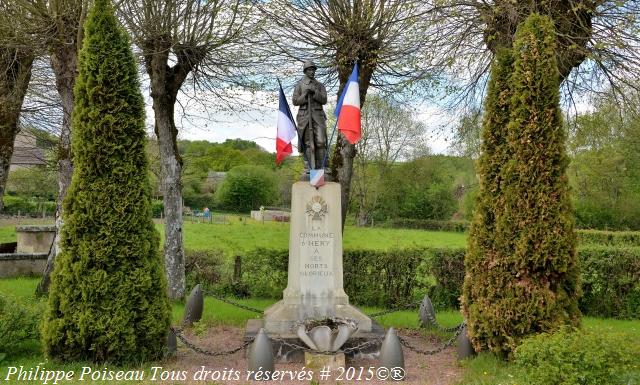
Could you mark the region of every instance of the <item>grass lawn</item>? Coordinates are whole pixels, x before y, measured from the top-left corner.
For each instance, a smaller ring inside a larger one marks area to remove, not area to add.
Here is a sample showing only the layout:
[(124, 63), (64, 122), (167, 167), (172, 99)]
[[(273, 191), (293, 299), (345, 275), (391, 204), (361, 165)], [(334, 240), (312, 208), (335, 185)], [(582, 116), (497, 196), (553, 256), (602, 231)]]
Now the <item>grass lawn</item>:
[[(199, 250), (216, 248), (224, 250), (226, 255), (232, 255), (259, 247), (288, 249), (289, 235), (289, 223), (268, 222), (264, 223), (238, 216), (228, 215), (229, 220), (226, 224), (192, 223), (186, 219), (183, 225), (185, 248)], [(372, 228), (363, 228), (352, 226), (345, 226), (343, 244), (345, 248), (378, 249), (413, 247), (464, 247), (466, 243), (466, 233), (444, 232), (402, 229)], [(16, 242), (15, 227), (17, 223), (4, 221), (0, 223), (0, 242)], [(164, 233), (164, 226), (159, 223), (155, 225), (162, 236)], [(43, 221), (29, 222), (21, 221), (20, 224), (35, 223), (42, 225)], [(53, 224), (50, 219), (47, 224)]]
[[(185, 247), (192, 249), (203, 249), (222, 248), (228, 256), (258, 247), (288, 249), (289, 235), (289, 223), (266, 222), (264, 223), (244, 218), (242, 222), (236, 217), (231, 217), (229, 223), (225, 224), (192, 223), (184, 222), (184, 235)], [(353, 226), (347, 226), (344, 231), (343, 242), (344, 248), (385, 249), (400, 247), (417, 247), (421, 246), (438, 247), (464, 247), (466, 243), (466, 234), (462, 233), (399, 229), (373, 228), (361, 228)], [(157, 225), (158, 230), (163, 234), (165, 228), (161, 225)]]

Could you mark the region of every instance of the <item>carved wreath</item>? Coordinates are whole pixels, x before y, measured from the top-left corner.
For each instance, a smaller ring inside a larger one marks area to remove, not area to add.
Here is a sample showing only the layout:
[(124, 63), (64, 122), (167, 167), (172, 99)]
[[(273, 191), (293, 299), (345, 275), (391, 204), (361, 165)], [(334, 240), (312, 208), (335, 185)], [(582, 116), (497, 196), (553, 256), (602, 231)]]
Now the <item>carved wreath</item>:
[(328, 209), (327, 208), (327, 204), (321, 196), (315, 196), (306, 204), (306, 211), (307, 215), (311, 216), (315, 220), (320, 220), (323, 216), (327, 214)]

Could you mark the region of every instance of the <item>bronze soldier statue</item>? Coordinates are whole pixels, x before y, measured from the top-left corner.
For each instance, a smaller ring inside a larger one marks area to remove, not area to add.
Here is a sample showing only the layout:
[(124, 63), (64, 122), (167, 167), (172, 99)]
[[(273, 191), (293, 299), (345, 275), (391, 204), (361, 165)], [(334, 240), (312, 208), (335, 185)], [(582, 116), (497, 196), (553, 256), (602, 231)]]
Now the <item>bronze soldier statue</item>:
[(326, 116), (322, 106), (327, 103), (327, 95), (326, 90), (323, 84), (315, 80), (315, 73), (317, 68), (312, 61), (306, 61), (303, 65), (304, 78), (297, 82), (295, 86), (292, 99), (295, 106), (300, 106), (296, 117), (297, 121), (299, 144), (299, 151), (303, 153), (310, 169), (317, 169), (321, 168), (326, 154), (327, 138)]

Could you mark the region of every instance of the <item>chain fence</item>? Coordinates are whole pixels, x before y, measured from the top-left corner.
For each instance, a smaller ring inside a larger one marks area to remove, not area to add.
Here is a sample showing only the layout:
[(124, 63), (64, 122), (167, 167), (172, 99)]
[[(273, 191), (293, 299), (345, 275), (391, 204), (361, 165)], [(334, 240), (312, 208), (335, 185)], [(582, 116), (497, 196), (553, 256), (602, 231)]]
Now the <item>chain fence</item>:
[(224, 351), (215, 351), (206, 349), (198, 346), (186, 338), (183, 333), (183, 328), (177, 328), (171, 327), (171, 330), (182, 343), (188, 348), (198, 353), (209, 356), (223, 356), (235, 354), (239, 351), (244, 349), (251, 344), (254, 340), (254, 338), (250, 338), (246, 340), (243, 344), (233, 349)]
[(416, 353), (423, 355), (434, 355), (440, 353), (454, 344), (459, 336), (465, 328), (466, 324), (467, 323), (463, 322), (458, 327), (455, 334), (445, 343), (441, 346), (433, 350), (425, 350), (417, 348), (413, 346), (405, 339), (399, 336), (398, 337), (402, 345), (408, 349)]
[(203, 294), (214, 298), (215, 299), (233, 306), (252, 312), (259, 314), (263, 314), (264, 310), (263, 309), (259, 309), (252, 307), (239, 303), (229, 300), (226, 298), (216, 294), (208, 290), (203, 290)]
[[(401, 344), (408, 349), (416, 353), (424, 355), (432, 355), (437, 354), (452, 346), (455, 342), (466, 326), (465, 321), (454, 327), (445, 327), (439, 324), (433, 315), (428, 312), (424, 312), (430, 324), (442, 332), (448, 333), (455, 332), (453, 336), (441, 346), (433, 350), (425, 350), (414, 347), (405, 339), (399, 336), (398, 337)], [(222, 351), (216, 351), (210, 350), (200, 347), (188, 340), (183, 333), (185, 325), (184, 320), (180, 327), (171, 327), (171, 330), (180, 341), (188, 348), (198, 353), (209, 356), (223, 356), (235, 354), (241, 350), (246, 349), (256, 338), (249, 338), (242, 344), (234, 349)], [(252, 312), (259, 314), (263, 314), (264, 310), (245, 305), (228, 299), (212, 292), (208, 290), (203, 290), (203, 294), (230, 305)], [(380, 337), (372, 339), (340, 351), (341, 352), (347, 354), (358, 351), (381, 344), (384, 339)], [(422, 302), (420, 301), (406, 304), (396, 308), (369, 314), (367, 315), (372, 318), (410, 309), (419, 308)], [(270, 338), (271, 340), (294, 351), (301, 351), (319, 353), (323, 353), (309, 348), (303, 345), (296, 344), (280, 338)]]

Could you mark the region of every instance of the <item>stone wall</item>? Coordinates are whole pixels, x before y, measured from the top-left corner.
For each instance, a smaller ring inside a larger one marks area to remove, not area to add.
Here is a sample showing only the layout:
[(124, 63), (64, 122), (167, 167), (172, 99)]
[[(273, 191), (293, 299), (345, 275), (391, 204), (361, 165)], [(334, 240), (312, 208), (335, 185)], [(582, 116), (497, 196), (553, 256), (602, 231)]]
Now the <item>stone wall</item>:
[(10, 278), (19, 276), (34, 275), (41, 275), (44, 270), (47, 260), (47, 253), (4, 253), (0, 255), (0, 278)]

